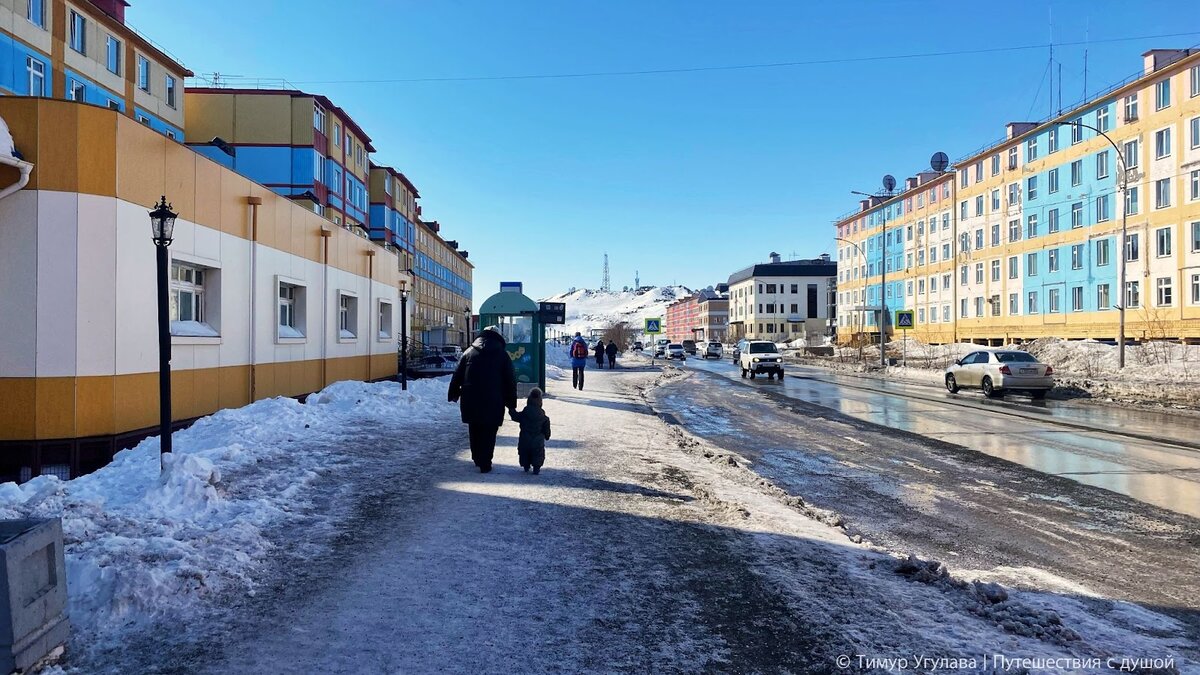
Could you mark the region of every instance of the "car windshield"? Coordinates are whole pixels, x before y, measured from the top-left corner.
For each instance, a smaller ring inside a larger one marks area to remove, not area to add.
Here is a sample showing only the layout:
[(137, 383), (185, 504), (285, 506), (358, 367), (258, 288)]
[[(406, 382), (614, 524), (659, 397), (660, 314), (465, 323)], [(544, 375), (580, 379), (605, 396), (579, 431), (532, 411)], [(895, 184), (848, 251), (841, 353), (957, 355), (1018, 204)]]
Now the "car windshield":
[(749, 353), (777, 353), (777, 349), (775, 343), (753, 343), (749, 345)]
[(673, 349), (678, 348), (682, 348), (681, 344), (674, 343), (669, 345), (669, 348)]
[(1031, 355), (1025, 352), (998, 352), (994, 354), (1000, 363), (1037, 363), (1037, 359)]

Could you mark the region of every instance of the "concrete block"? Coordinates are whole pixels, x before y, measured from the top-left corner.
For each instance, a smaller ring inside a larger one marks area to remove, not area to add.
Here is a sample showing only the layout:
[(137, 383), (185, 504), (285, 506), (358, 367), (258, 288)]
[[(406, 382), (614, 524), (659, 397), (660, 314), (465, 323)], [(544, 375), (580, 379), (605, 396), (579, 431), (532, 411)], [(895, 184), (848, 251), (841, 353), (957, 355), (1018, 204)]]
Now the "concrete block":
[(0, 607), (0, 673), (23, 672), (65, 643), (70, 631), (66, 612), (67, 592), (61, 520), (51, 519), (0, 520)]

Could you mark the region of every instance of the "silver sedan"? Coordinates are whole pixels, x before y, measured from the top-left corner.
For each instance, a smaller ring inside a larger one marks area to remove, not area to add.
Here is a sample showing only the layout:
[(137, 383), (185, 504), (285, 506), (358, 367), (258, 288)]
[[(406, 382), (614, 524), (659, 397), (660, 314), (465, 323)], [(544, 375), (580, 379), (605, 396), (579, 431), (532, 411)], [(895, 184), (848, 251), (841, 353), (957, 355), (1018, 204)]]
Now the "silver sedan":
[(1053, 368), (1040, 362), (1029, 353), (1017, 350), (982, 350), (968, 354), (946, 370), (944, 379), (947, 390), (956, 394), (961, 388), (979, 387), (988, 398), (1003, 396), (1006, 391), (1027, 391), (1034, 399), (1043, 399), (1054, 385)]

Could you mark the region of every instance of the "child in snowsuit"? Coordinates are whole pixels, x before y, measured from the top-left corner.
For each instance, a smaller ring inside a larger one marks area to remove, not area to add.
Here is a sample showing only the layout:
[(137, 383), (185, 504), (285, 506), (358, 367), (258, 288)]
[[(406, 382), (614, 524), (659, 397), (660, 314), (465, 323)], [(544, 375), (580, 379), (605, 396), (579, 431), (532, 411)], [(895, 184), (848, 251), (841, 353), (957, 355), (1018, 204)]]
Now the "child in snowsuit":
[(550, 420), (543, 410), (543, 395), (541, 390), (535, 387), (530, 392), (525, 409), (519, 412), (514, 410), (510, 411), (510, 418), (521, 426), (518, 442), (519, 463), (527, 473), (532, 466), (532, 473), (538, 475), (545, 459), (545, 441), (551, 438)]

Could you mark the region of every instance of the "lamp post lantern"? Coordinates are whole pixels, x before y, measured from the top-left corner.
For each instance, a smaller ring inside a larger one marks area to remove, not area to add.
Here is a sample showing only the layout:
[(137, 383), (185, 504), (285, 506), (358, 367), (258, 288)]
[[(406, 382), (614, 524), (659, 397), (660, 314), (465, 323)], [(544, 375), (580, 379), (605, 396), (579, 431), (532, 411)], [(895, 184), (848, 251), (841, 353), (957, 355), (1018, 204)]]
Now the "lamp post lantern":
[(463, 309), (464, 315), (463, 348), (465, 350), (470, 343), (472, 330), (471, 321), (471, 307), (468, 306)]
[[(401, 300), (401, 332), (400, 336), (401, 346), (401, 368), (400, 378), (402, 390), (407, 391), (407, 371), (408, 349), (407, 322), (407, 311), (408, 291), (406, 279), (400, 279), (399, 285)], [(407, 270), (410, 274), (412, 270)]]
[(1118, 338), (1118, 369), (1123, 369), (1125, 365), (1126, 321), (1126, 307), (1128, 295), (1126, 288), (1126, 264), (1127, 260), (1126, 249), (1128, 239), (1127, 230), (1128, 208), (1126, 202), (1129, 175), (1124, 156), (1121, 150), (1113, 140), (1103, 131), (1096, 127), (1083, 123), (1079, 120), (1067, 122), (1055, 122), (1059, 126), (1073, 126), (1090, 129), (1106, 139), (1113, 148), (1120, 166), (1122, 178), (1120, 188), (1121, 197), (1118, 206), (1122, 211), (1121, 232), (1121, 239), (1119, 243), (1119, 294), (1120, 301), (1117, 306), (1119, 319)]
[(156, 248), (159, 358), (160, 448), (160, 470), (163, 466), (161, 457), (172, 451), (171, 425), (172, 421), (170, 364), (171, 350), (168, 276), (169, 270), (169, 255), (168, 248), (173, 240), (173, 230), (177, 214), (171, 210), (171, 204), (162, 196), (155, 209), (149, 212), (152, 230), (152, 240)]

